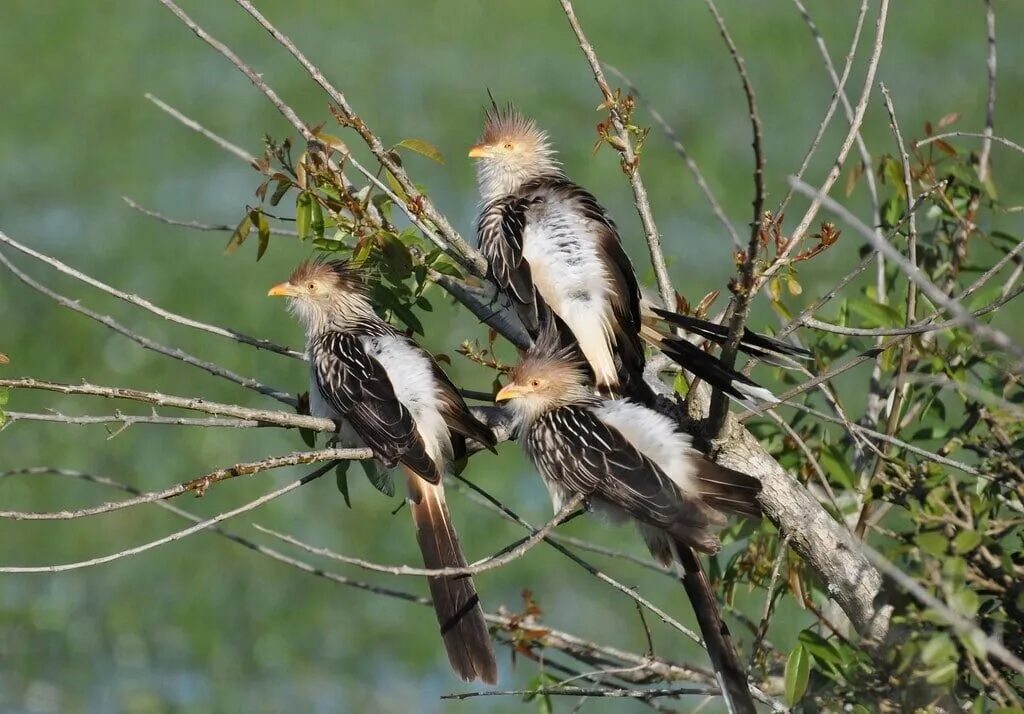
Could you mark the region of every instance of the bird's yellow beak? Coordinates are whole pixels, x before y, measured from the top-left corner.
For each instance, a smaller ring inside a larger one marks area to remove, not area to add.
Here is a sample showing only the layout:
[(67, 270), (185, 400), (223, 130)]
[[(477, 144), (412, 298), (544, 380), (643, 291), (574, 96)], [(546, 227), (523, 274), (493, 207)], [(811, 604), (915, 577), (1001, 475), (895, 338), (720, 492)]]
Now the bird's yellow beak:
[(267, 294), (269, 296), (285, 296), (287, 297), (294, 296), (294, 289), (289, 282), (283, 282), (272, 287)]
[(513, 383), (505, 386), (495, 395), (495, 402), (505, 401), (517, 398), (527, 394), (531, 389)]
[(484, 144), (478, 144), (471, 147), (467, 157), (476, 159), (489, 157), (490, 153), (488, 145)]

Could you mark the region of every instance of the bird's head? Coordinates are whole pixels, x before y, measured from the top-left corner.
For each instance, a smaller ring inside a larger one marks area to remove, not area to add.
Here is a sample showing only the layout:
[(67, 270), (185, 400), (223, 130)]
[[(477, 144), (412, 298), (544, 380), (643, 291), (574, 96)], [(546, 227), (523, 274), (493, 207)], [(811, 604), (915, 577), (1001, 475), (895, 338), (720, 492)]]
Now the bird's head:
[(315, 259), (301, 263), (292, 273), (288, 280), (273, 286), (268, 292), (268, 296), (288, 297), (288, 308), (300, 319), (309, 334), (314, 334), (332, 323), (374, 314), (368, 296), (367, 282), (358, 268), (348, 261)]
[(511, 371), (511, 381), (496, 394), (495, 402), (504, 402), (524, 420), (531, 421), (552, 409), (578, 403), (589, 403), (595, 400), (590, 374), (574, 346), (562, 347), (557, 344), (555, 331), (544, 333)]
[(546, 132), (538, 128), (534, 122), (526, 118), (511, 105), (501, 109), (492, 101), (492, 106), (486, 113), (484, 132), (479, 142), (470, 148), (469, 157), (477, 160), (478, 182), (481, 194), (485, 201), (514, 192), (525, 182), (546, 174), (560, 172), (560, 167)]

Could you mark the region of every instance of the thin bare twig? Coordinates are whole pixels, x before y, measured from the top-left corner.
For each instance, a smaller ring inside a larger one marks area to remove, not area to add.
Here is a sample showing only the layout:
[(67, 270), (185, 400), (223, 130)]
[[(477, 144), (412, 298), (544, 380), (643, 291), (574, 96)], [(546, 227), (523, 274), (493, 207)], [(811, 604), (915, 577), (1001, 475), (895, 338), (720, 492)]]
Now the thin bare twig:
[(996, 23), (992, 0), (985, 0), (986, 12), (986, 22), (987, 52), (986, 63), (988, 86), (984, 136), (978, 164), (978, 177), (983, 184), (987, 182), (990, 172), (990, 160), (992, 139), (994, 127), (994, 119), (996, 100), (997, 53), (996, 38)]
[(975, 646), (979, 647), (1019, 673), (1024, 674), (1024, 661), (1012, 652), (997, 638), (986, 633), (975, 623), (960, 615), (943, 602), (929, 592), (919, 583), (867, 544), (862, 544), (861, 548), (870, 561), (887, 576), (903, 588), (922, 604), (934, 611), (959, 635), (969, 638)]
[(584, 499), (583, 493), (567, 501), (563, 507), (549, 522), (539, 529), (533, 530), (529, 536), (518, 541), (494, 556), (487, 557), (468, 566), (433, 569), (411, 567), (406, 565), (390, 566), (344, 555), (325, 548), (309, 545), (291, 536), (254, 524), (257, 530), (311, 553), (371, 571), (403, 576), (449, 577), (475, 575), (498, 568), (522, 557), (530, 550), (549, 536), (559, 525), (570, 520), (569, 516), (577, 509)]
[(535, 689), (499, 691), (488, 690), (440, 695), (442, 700), (465, 700), (479, 697), (502, 696), (562, 696), (628, 698), (645, 700), (686, 695), (697, 695), (720, 694), (720, 688), (709, 685), (661, 689), (645, 689), (558, 687), (544, 687)]
[(42, 566), (0, 566), (0, 573), (50, 573), (70, 571), (103, 564), (139, 554), (171, 542), (177, 541), (241, 514), (255, 509), (298, 488), (320, 477), (333, 468), (336, 462), (332, 462), (303, 477), (234, 509), (222, 513), (164, 537), (108, 555), (75, 562)]
[(751, 252), (756, 254), (756, 242), (759, 237), (765, 198), (764, 176), (765, 170), (765, 160), (763, 148), (763, 127), (753, 86), (746, 69), (746, 64), (713, 0), (705, 0), (706, 5), (711, 13), (737, 70), (747, 104), (748, 116), (752, 129), (752, 144), (754, 160), (753, 183), (754, 181), (753, 215), (751, 223), (751, 245), (748, 249), (748, 259)]
[[(164, 224), (207, 232), (233, 232), (237, 226), (226, 224), (212, 224), (195, 221), (184, 221), (171, 218), (165, 215), (142, 206), (127, 196), (122, 196), (122, 200), (133, 209)], [(270, 234), (291, 237), (297, 237), (298, 233), (294, 230), (271, 226)]]
[(193, 418), (160, 416), (155, 414), (149, 415), (124, 414), (119, 411), (111, 415), (66, 415), (58, 412), (42, 413), (33, 413), (4, 411), (5, 422), (1, 428), (7, 428), (8, 424), (20, 421), (50, 422), (72, 425), (122, 424), (109, 438), (115, 436), (127, 428), (136, 424), (148, 424), (168, 426), (181, 426), (239, 428), (254, 428), (266, 425), (254, 420), (215, 418)]
[(189, 480), (163, 490), (141, 493), (134, 498), (108, 502), (94, 506), (77, 509), (48, 512), (31, 512), (7, 510), (0, 510), (0, 518), (16, 520), (72, 520), (125, 509), (148, 503), (167, 500), (191, 492), (202, 496), (211, 485), (237, 477), (252, 475), (279, 468), (330, 460), (351, 460), (372, 458), (372, 453), (367, 448), (347, 449), (332, 448), (271, 457), (253, 462), (235, 464)]
[[(845, 86), (852, 67), (868, 7), (868, 0), (862, 0), (855, 25), (853, 36), (845, 60), (842, 74), (837, 77), (831, 57), (818, 28), (811, 18), (801, 0), (794, 0), (795, 5), (811, 32), (833, 84), (834, 89), (832, 99), (799, 168), (795, 173), (798, 178), (802, 178), (820, 144), (825, 132), (830, 124), (841, 97), (844, 99), (844, 108), (848, 107), (845, 94)], [(794, 193), (790, 187), (777, 210), (775, 215), (783, 215)], [(851, 122), (853, 118), (852, 108), (847, 112)]]
[(263, 424), (289, 428), (303, 428), (315, 431), (333, 431), (337, 428), (333, 420), (277, 410), (252, 409), (236, 405), (213, 402), (200, 398), (190, 398), (119, 387), (105, 387), (86, 383), (73, 385), (29, 378), (0, 379), (0, 386), (12, 389), (32, 389), (57, 392), (64, 394), (74, 394), (135, 401), (161, 406), (202, 412), (218, 416), (225, 416), (258, 421)]
[(914, 147), (919, 148), (927, 145), (933, 142), (950, 138), (959, 137), (977, 138), (1001, 144), (1018, 152), (1024, 153), (1024, 146), (1009, 139), (998, 135), (990, 135), (983, 133), (958, 131), (954, 131), (930, 136), (914, 142)]
[(230, 153), (244, 161), (258, 171), (257, 158), (238, 146), (209, 130), (198, 122), (186, 116), (151, 93), (147, 92), (144, 97), (165, 112), (184, 125), (200, 134)]
[(633, 191), (636, 207), (641, 221), (662, 300), (666, 307), (670, 308), (675, 305), (675, 292), (669, 276), (661, 245), (661, 236), (655, 223), (646, 189), (639, 171), (639, 159), (636, 155), (618, 103), (618, 98), (607, 83), (600, 62), (592, 45), (586, 37), (570, 0), (559, 0), (571, 28), (583, 53), (586, 58), (609, 111), (612, 124), (619, 142), (617, 149), (621, 155), (621, 164), (629, 179)]
[(198, 358), (178, 348), (169, 347), (135, 332), (112, 318), (89, 309), (41, 284), (16, 267), (4, 254), (0, 251), (0, 263), (24, 284), (55, 301), (62, 306), (87, 317), (126, 337), (144, 348), (201, 369), (213, 375), (277, 400), (293, 407), (297, 405), (297, 400), (288, 393), (265, 385), (250, 377), (245, 377), (214, 363)]
[(974, 317), (957, 301), (949, 297), (933, 283), (915, 266), (909, 263), (905, 257), (885, 240), (877, 240), (875, 233), (843, 206), (820, 191), (799, 180), (790, 179), (796, 190), (818, 202), (851, 226), (890, 260), (894, 262), (905, 275), (917, 284), (920, 289), (934, 303), (941, 306), (979, 338), (989, 340), (999, 348), (1013, 355), (1019, 365), (1024, 365), (1024, 349), (1014, 343), (1003, 331), (984, 324)]
[(699, 167), (686, 148), (682, 140), (653, 104), (645, 98), (635, 84), (621, 70), (605, 62), (601, 62), (604, 67), (626, 85), (630, 93), (641, 103), (663, 132), (675, 151), (679, 154), (692, 174), (696, 183), (708, 202), (714, 214), (730, 236), (733, 244), (737, 249), (741, 248), (741, 241), (737, 232), (712, 191)]
[(61, 272), (135, 306), (140, 307), (168, 321), (227, 338), (248, 345), (287, 356), (302, 359), (304, 353), (277, 345), (267, 340), (251, 337), (240, 332), (193, 320), (161, 308), (141, 297), (118, 290), (75, 269), (54, 258), (19, 243), (0, 231), (0, 242), (7, 244), (19, 251), (51, 266)]

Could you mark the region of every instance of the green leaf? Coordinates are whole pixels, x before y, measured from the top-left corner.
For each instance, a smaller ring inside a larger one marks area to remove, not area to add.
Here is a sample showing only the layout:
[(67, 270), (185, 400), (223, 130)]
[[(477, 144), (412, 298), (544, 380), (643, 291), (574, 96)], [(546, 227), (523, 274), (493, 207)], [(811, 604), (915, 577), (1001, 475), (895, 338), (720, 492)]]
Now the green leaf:
[(850, 300), (848, 304), (851, 311), (863, 317), (867, 322), (866, 327), (889, 327), (902, 323), (902, 316), (893, 308), (866, 297), (858, 297)]
[(404, 189), (394, 176), (392, 175), (390, 171), (385, 171), (385, 177), (386, 181), (392, 190), (401, 201), (408, 203), (408, 197)]
[(358, 461), (367, 478), (374, 488), (388, 497), (393, 497), (395, 494), (395, 485), (390, 471), (380, 468), (375, 460), (364, 460)]
[(310, 228), (315, 238), (324, 238), (325, 225), (322, 207), (318, 201), (314, 199), (311, 202), (311, 221)]
[(803, 645), (814, 658), (823, 662), (838, 665), (843, 665), (843, 659), (841, 655), (834, 645), (817, 633), (809, 629), (805, 629), (799, 633), (798, 638), (799, 642)]
[(956, 679), (958, 668), (956, 662), (951, 662), (933, 670), (926, 676), (926, 680), (929, 684), (938, 685), (950, 684)]
[(312, 198), (308, 192), (303, 191), (298, 194), (296, 198), (296, 210), (295, 215), (297, 232), (300, 240), (304, 240), (310, 236), (310, 232), (312, 220)]
[(963, 554), (973, 550), (979, 546), (982, 540), (982, 534), (975, 529), (970, 531), (962, 531), (955, 536), (953, 540), (954, 551), (959, 554)]
[(854, 489), (857, 478), (847, 457), (836, 445), (824, 445), (819, 456), (819, 461), (828, 474), (847, 489)]
[(0, 406), (4, 406), (8, 403), (9, 399), (9, 390), (5, 388), (0, 389)]
[(277, 181), (277, 184), (273, 193), (271, 196), (270, 201), (271, 206), (277, 206), (280, 201), (287, 192), (292, 186), (292, 182), (282, 179)]
[(443, 156), (439, 150), (431, 144), (421, 139), (405, 139), (397, 144), (398, 147), (405, 148), (422, 155), (440, 164), (444, 164), (444, 160)]
[(810, 667), (810, 657), (806, 648), (802, 645), (798, 645), (789, 656), (786, 663), (784, 676), (786, 701), (791, 706), (795, 705), (804, 695), (809, 681)]
[(263, 257), (269, 244), (270, 236), (270, 227), (266, 217), (261, 210), (253, 210), (249, 216), (251, 221), (256, 225), (258, 233), (258, 239), (257, 262)]
[(940, 633), (929, 640), (924, 646), (921, 653), (921, 659), (924, 664), (930, 668), (956, 661), (957, 656), (956, 649), (952, 640), (946, 633)]
[(231, 253), (243, 244), (247, 238), (253, 227), (253, 223), (248, 213), (238, 225), (232, 234), (225, 248), (225, 253)]
[(919, 533), (915, 539), (918, 546), (926, 553), (935, 557), (941, 557), (946, 554), (949, 542), (943, 533), (935, 531)]
[(384, 233), (381, 242), (381, 250), (388, 269), (389, 275), (396, 281), (404, 280), (412, 274), (413, 260), (408, 247), (396, 236), (390, 233)]
[(347, 471), (352, 462), (350, 461), (341, 461), (337, 466), (335, 470), (335, 476), (336, 486), (338, 490), (342, 495), (348, 508), (352, 508), (350, 500), (348, 485)]

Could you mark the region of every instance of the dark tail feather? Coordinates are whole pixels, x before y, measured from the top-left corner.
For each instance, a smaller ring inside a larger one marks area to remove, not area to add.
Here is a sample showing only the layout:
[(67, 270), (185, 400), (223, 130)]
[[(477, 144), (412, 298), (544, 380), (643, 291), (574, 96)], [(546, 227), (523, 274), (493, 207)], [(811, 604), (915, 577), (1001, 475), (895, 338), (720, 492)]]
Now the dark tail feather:
[(771, 392), (740, 373), (727, 367), (716, 357), (684, 339), (667, 336), (646, 325), (641, 328), (641, 334), (645, 340), (656, 346), (671, 359), (703, 381), (720, 390), (738, 402), (752, 408), (759, 402), (774, 403), (778, 401)]
[(748, 475), (705, 459), (699, 463), (697, 475), (699, 496), (703, 501), (716, 510), (759, 519), (762, 515), (761, 505), (757, 499), (762, 487), (758, 480)]
[[(797, 359), (812, 359), (812, 352), (768, 336), (745, 330), (739, 345), (740, 351), (767, 363), (786, 368), (794, 368), (798, 366)], [(673, 325), (718, 344), (723, 344), (728, 338), (728, 326), (693, 317), (672, 312), (654, 307), (653, 312)]]
[[(431, 597), (451, 666), (457, 675), (464, 681), (481, 680), (489, 685), (497, 683), (497, 668), (490, 637), (472, 578), (468, 576), (428, 577)], [(432, 485), (410, 472), (408, 485), (410, 506), (425, 567), (429, 569), (466, 567), (467, 563), (463, 554), (446, 504), (442, 484)]]
[(714, 669), (728, 709), (733, 714), (755, 714), (756, 710), (749, 688), (744, 668), (733, 645), (729, 631), (722, 619), (716, 598), (702, 566), (695, 552), (685, 544), (677, 541), (672, 546), (682, 571), (679, 576), (691, 602)]

